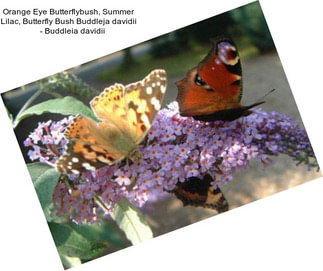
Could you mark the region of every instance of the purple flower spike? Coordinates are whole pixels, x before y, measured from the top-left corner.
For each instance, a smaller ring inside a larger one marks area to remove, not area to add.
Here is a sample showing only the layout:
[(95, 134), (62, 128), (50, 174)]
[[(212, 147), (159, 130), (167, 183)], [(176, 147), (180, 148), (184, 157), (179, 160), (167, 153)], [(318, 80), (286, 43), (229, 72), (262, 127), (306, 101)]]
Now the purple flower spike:
[(62, 155), (65, 149), (66, 144), (66, 140), (64, 137), (64, 131), (71, 122), (74, 117), (69, 117), (57, 122), (52, 122), (51, 120), (46, 122), (42, 122), (38, 123), (38, 127), (34, 130), (24, 142), (25, 147), (33, 146), (34, 150), (30, 150), (28, 153), (30, 160), (33, 161), (39, 159), (40, 162), (45, 162), (53, 166), (61, 154)]
[[(216, 188), (233, 180), (235, 172), (239, 169), (248, 167), (250, 160), (258, 160), (265, 164), (271, 163), (272, 157), (281, 154), (289, 155), (299, 163), (303, 162), (307, 164), (309, 168), (318, 167), (315, 157), (305, 130), (301, 128), (298, 123), (287, 116), (276, 112), (269, 113), (261, 109), (254, 109), (251, 115), (229, 122), (220, 121), (210, 122), (197, 121), (190, 117), (181, 117), (178, 112), (178, 104), (174, 101), (165, 109), (160, 110), (148, 133), (147, 138), (138, 148), (141, 158), (135, 161), (127, 160), (111, 166), (107, 166), (96, 171), (84, 173), (80, 176), (69, 176), (74, 187), (59, 183), (56, 188), (54, 199), (55, 205), (59, 214), (66, 213), (79, 223), (96, 221), (99, 215), (106, 215), (113, 209), (114, 205), (126, 197), (134, 204), (141, 207), (159, 191), (169, 191), (175, 188), (177, 182), (183, 182), (190, 177), (202, 177), (206, 174), (210, 174), (213, 179), (212, 185)], [(54, 163), (63, 152), (66, 144), (63, 133), (71, 118), (56, 122), (41, 123), (25, 142), (25, 146), (34, 147), (29, 151), (29, 155), (32, 160), (39, 159)]]

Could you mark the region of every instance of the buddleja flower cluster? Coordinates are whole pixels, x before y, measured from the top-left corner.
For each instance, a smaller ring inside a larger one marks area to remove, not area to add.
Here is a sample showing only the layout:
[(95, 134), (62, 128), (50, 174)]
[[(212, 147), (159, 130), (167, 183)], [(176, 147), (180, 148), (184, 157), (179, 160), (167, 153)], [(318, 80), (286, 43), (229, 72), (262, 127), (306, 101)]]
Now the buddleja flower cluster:
[(28, 155), (31, 161), (37, 160), (43, 163), (45, 163), (51, 166), (54, 166), (60, 155), (64, 152), (67, 141), (64, 136), (64, 132), (66, 128), (72, 121), (74, 117), (72, 116), (56, 122), (50, 120), (46, 122), (40, 122), (37, 127), (28, 137), (24, 142), (24, 147), (33, 147), (28, 151)]
[[(248, 116), (229, 122), (220, 121), (210, 122), (197, 121), (190, 117), (181, 117), (178, 112), (178, 107), (175, 101), (166, 109), (160, 110), (145, 140), (138, 148), (141, 158), (133, 162), (128, 159), (112, 166), (107, 166), (95, 171), (90, 171), (78, 176), (69, 176), (70, 182), (62, 182), (57, 185), (54, 195), (54, 201), (59, 214), (69, 214), (72, 219), (78, 223), (96, 221), (100, 215), (108, 215), (115, 205), (125, 197), (141, 208), (150, 198), (167, 191), (173, 190), (178, 182), (183, 182), (191, 176), (202, 177), (207, 173), (213, 177), (213, 186), (220, 186), (232, 180), (235, 172), (241, 168), (247, 168), (250, 160), (258, 160), (265, 164), (270, 163), (273, 156), (281, 154), (287, 154), (299, 163), (303, 162), (307, 164), (309, 168), (318, 167), (314, 154), (305, 130), (300, 128), (298, 123), (286, 115), (275, 112), (269, 113), (261, 109), (254, 109), (253, 113)], [(44, 162), (54, 163), (66, 144), (66, 139), (61, 135), (71, 118), (55, 123), (41, 123), (25, 142), (25, 146), (33, 146), (33, 150), (29, 152), (30, 160), (38, 159)], [(38, 142), (42, 143), (43, 147), (37, 146)]]

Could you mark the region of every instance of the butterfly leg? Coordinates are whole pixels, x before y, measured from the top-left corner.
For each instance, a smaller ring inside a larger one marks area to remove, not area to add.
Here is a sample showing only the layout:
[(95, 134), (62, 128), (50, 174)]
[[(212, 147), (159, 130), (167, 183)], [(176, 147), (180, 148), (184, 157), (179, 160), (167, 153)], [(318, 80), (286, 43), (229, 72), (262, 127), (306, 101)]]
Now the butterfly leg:
[(142, 158), (142, 154), (141, 153), (138, 149), (139, 148), (137, 148), (133, 150), (128, 156), (129, 159), (134, 162), (138, 161)]

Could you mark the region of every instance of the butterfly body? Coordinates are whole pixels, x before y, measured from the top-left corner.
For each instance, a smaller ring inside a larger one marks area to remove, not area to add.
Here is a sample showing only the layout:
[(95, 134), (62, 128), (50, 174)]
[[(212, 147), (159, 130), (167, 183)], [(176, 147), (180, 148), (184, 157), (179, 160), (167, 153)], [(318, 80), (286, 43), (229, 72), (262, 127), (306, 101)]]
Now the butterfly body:
[(105, 89), (102, 93), (91, 100), (90, 104), (93, 111), (100, 121), (98, 122), (81, 115), (77, 115), (73, 121), (68, 127), (65, 132), (65, 136), (68, 140), (67, 148), (65, 154), (61, 156), (56, 165), (57, 171), (69, 174), (78, 174), (87, 170), (94, 170), (106, 165), (110, 165), (118, 162), (126, 157), (137, 157), (136, 150), (138, 145), (144, 138), (150, 128), (154, 118), (161, 106), (162, 101), (166, 91), (166, 72), (163, 70), (154, 70), (142, 80), (125, 86), (121, 84), (115, 84)]
[(260, 103), (256, 103), (245, 107), (241, 105), (240, 101), (242, 96), (242, 75), (240, 58), (235, 45), (231, 39), (225, 38), (219, 38), (212, 41), (212, 49), (204, 59), (195, 67), (188, 71), (185, 77), (176, 83), (178, 90), (177, 100), (179, 104), (180, 112), (181, 116), (191, 116), (198, 120), (212, 121), (219, 120), (232, 120), (252, 113), (248, 110)]

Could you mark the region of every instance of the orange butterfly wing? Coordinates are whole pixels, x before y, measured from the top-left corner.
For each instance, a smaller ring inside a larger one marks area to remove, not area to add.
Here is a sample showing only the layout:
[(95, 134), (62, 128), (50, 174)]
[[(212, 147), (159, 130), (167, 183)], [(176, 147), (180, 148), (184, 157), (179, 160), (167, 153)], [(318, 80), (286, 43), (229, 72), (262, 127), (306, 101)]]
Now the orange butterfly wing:
[[(59, 172), (64, 172), (70, 174), (78, 174), (86, 170), (94, 170), (108, 164), (112, 164), (123, 158), (124, 154), (112, 146), (107, 139), (107, 135), (110, 139), (110, 142), (113, 142), (113, 138), (117, 138), (121, 136), (120, 132), (112, 123), (97, 123), (93, 120), (80, 115), (77, 115), (64, 133), (65, 137), (69, 139), (65, 153), (59, 159), (56, 164), (56, 167)], [(109, 131), (109, 135), (103, 134), (104, 131)]]
[(206, 121), (215, 120), (231, 120), (250, 113), (248, 109), (259, 104), (255, 104), (245, 107), (241, 106), (240, 102), (242, 94), (242, 79), (240, 58), (235, 45), (229, 38), (220, 38), (213, 41), (212, 48), (208, 55), (200, 62), (198, 66), (189, 70), (185, 77), (176, 83), (178, 90), (177, 100), (179, 104), (180, 114), (184, 116), (193, 116), (194, 118), (203, 120), (204, 116), (208, 116)]
[(219, 187), (214, 188), (211, 184), (213, 180), (211, 176), (208, 174), (203, 177), (204, 178), (191, 177), (181, 184), (181, 182), (177, 183), (175, 189), (169, 192), (174, 193), (176, 197), (182, 201), (184, 206), (189, 205), (200, 207), (215, 209), (219, 213), (229, 210), (229, 205), (224, 195)]
[(68, 143), (65, 154), (60, 157), (55, 166), (59, 172), (71, 174), (77, 174), (87, 170), (94, 170), (103, 166), (113, 164), (123, 159), (132, 153), (144, 138), (150, 128), (154, 118), (161, 106), (162, 101), (165, 94), (167, 85), (166, 74), (165, 70), (154, 70), (142, 80), (125, 86), (119, 84), (115, 84), (107, 88), (90, 102), (91, 107), (93, 111), (100, 120), (98, 123), (86, 117), (78, 115), (68, 127), (65, 133)]

